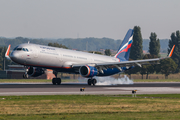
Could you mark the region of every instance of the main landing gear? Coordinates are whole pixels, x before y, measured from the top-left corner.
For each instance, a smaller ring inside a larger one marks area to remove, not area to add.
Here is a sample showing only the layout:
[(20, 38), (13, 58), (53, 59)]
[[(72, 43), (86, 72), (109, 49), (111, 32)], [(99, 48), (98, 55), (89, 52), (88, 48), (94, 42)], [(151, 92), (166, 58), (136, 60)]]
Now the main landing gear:
[(56, 78), (53, 78), (52, 81), (53, 85), (57, 85), (55, 84), (60, 85), (61, 83), (61, 78), (57, 78), (57, 74), (56, 70), (55, 72), (54, 70), (53, 73), (56, 77)]
[(90, 78), (92, 79), (88, 79), (87, 83), (89, 84), (87, 85), (93, 85), (94, 87), (97, 82), (97, 80), (93, 78), (94, 79)]
[(53, 78), (52, 81), (53, 85), (57, 85), (55, 84), (60, 85), (61, 83), (61, 78)]

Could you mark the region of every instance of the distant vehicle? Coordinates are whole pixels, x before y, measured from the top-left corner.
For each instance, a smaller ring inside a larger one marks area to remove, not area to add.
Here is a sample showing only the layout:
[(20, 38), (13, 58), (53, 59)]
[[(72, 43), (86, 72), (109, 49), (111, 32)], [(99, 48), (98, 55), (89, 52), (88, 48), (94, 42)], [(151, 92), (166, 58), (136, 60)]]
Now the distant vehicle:
[[(30, 76), (35, 77), (42, 75), (46, 69), (51, 69), (53, 70), (56, 77), (52, 79), (52, 83), (55, 85), (57, 84), (61, 84), (61, 78), (57, 78), (57, 73), (60, 72), (79, 74), (84, 77), (88, 78), (88, 82), (87, 80), (88, 85), (95, 85), (97, 81), (94, 77), (95, 76), (108, 76), (123, 72), (127, 70), (129, 70), (135, 66), (140, 66), (140, 67), (145, 64), (150, 64), (148, 63), (158, 61), (166, 58), (159, 58), (142, 60), (138, 60), (128, 61), (133, 37), (133, 30), (129, 29), (126, 35), (119, 48), (117, 53), (114, 57), (90, 53), (59, 48), (40, 45), (34, 44), (29, 43), (21, 44), (14, 48), (10, 55), (9, 56), (10, 48), (11, 44), (9, 46), (5, 55), (5, 56), (9, 58), (16, 63), (23, 65), (26, 67), (25, 73), (22, 77), (27, 78)], [(174, 45), (170, 53), (167, 58), (171, 57), (173, 51), (175, 46)]]

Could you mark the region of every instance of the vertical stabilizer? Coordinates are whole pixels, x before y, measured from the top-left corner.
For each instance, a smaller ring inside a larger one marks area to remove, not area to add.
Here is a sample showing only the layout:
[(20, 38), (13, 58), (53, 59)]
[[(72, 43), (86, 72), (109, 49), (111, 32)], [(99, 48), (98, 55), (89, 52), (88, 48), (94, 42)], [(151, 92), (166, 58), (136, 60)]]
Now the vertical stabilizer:
[(122, 58), (126, 60), (129, 60), (129, 56), (132, 43), (133, 35), (133, 30), (131, 29), (129, 29), (124, 39), (121, 44), (120, 48), (119, 48), (117, 53), (114, 57), (121, 59), (119, 58), (123, 59)]

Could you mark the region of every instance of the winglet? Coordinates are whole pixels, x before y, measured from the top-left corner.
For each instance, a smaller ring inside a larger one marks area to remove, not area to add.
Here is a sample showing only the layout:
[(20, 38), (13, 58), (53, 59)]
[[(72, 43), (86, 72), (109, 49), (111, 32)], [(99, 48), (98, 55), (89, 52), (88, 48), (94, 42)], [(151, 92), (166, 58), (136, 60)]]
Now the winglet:
[(169, 57), (171, 57), (175, 47), (175, 45), (173, 45), (173, 47), (170, 52), (168, 56)]
[(5, 54), (5, 57), (9, 59), (11, 58), (9, 56), (10, 50), (11, 45), (9, 45), (7, 50)]

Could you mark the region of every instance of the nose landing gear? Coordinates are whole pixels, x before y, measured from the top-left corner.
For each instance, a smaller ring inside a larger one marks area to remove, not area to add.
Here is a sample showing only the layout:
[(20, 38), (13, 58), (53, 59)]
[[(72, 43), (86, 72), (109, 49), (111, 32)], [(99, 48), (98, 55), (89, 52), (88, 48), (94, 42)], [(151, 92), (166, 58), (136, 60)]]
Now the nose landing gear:
[(88, 78), (88, 82), (87, 80), (88, 85), (93, 85), (94, 87), (97, 82), (97, 80), (93, 78), (93, 80), (91, 77), (89, 80)]
[(28, 72), (28, 68), (26, 68), (25, 71), (24, 75), (23, 73), (23, 78), (27, 79), (29, 77)]

